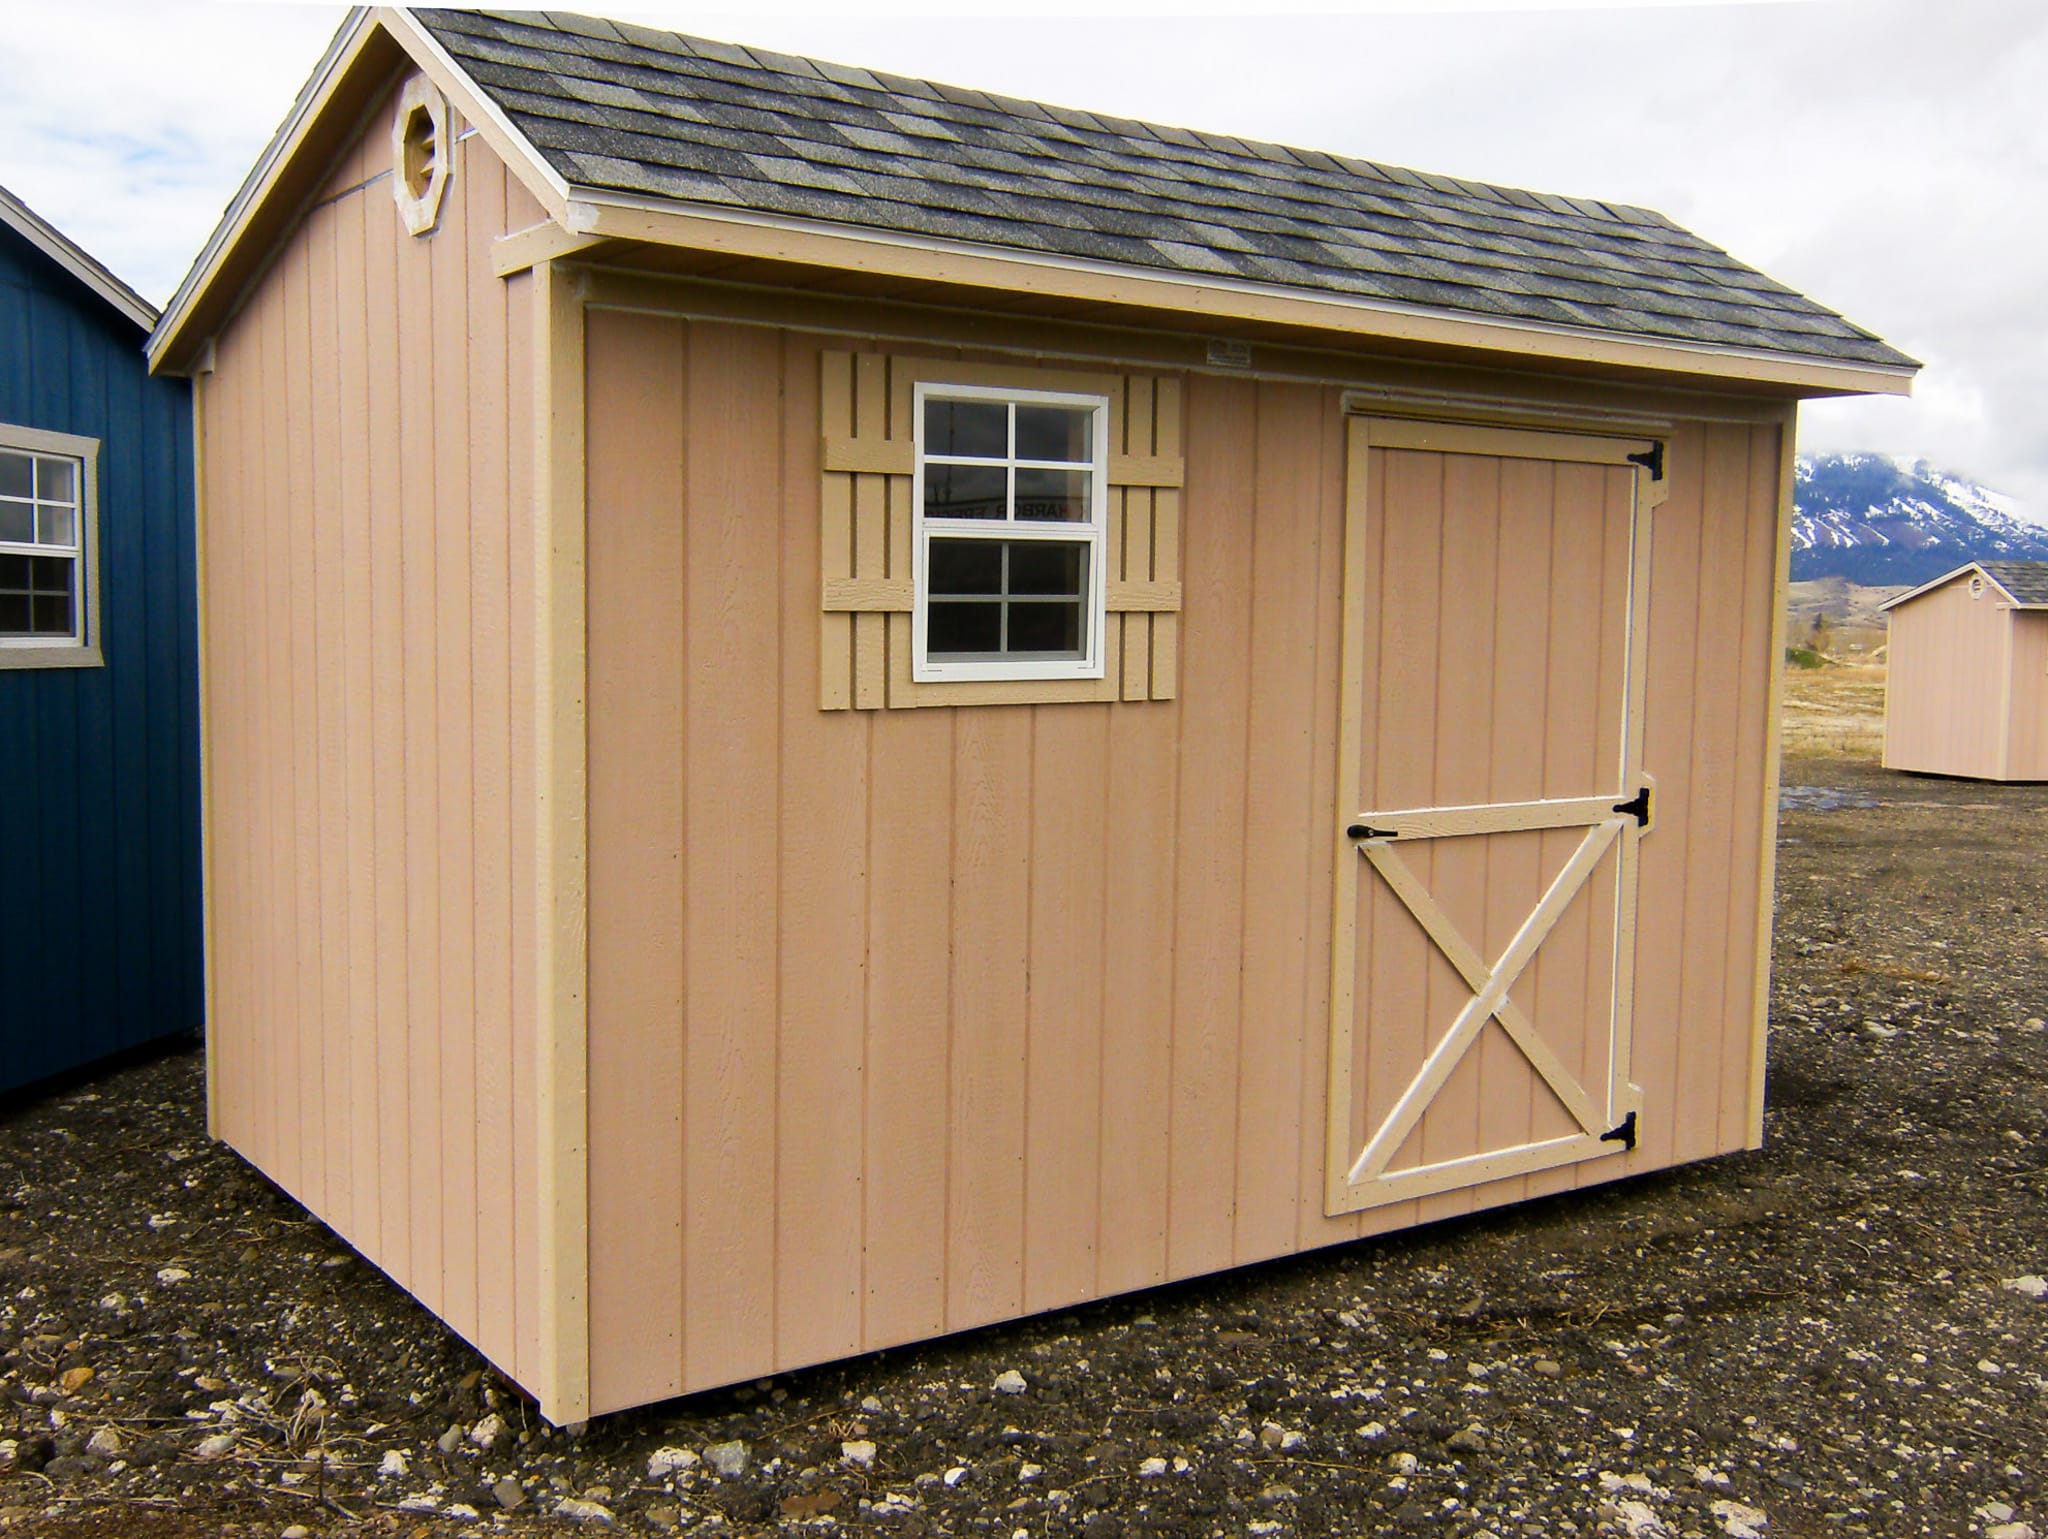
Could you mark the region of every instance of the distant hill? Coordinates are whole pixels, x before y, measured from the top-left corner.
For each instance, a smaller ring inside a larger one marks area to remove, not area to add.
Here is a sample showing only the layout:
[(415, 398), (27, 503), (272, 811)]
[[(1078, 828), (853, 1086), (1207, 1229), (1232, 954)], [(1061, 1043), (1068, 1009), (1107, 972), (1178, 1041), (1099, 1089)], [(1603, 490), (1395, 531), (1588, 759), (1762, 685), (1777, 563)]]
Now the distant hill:
[(2048, 529), (2025, 518), (2013, 500), (1919, 460), (1869, 454), (1801, 455), (1797, 461), (1791, 571), (1793, 581), (1839, 578), (1861, 585), (1916, 585), (1975, 558), (2048, 560)]

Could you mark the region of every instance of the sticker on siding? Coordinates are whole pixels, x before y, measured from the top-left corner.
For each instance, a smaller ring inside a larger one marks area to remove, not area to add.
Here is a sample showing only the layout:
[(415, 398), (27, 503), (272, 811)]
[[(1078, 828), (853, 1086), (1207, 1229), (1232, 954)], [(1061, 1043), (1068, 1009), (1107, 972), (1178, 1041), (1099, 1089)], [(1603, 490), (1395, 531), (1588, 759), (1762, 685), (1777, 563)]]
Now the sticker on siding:
[(1235, 339), (1210, 338), (1207, 343), (1207, 361), (1210, 366), (1224, 368), (1249, 369), (1252, 361), (1250, 343)]

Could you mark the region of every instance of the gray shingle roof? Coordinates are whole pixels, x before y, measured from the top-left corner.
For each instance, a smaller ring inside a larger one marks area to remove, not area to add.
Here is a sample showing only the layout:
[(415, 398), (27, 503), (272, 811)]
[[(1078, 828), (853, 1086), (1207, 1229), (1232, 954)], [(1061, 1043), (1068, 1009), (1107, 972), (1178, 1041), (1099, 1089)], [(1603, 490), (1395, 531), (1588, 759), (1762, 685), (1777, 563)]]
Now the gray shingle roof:
[(2048, 606), (2048, 561), (1982, 561), (1977, 564), (2020, 604)]
[(421, 11), (417, 18), (570, 185), (1179, 274), (1209, 275), (1489, 318), (1884, 367), (1913, 366), (1879, 339), (1647, 210), (1478, 184), (1342, 157), (1114, 118), (573, 15)]

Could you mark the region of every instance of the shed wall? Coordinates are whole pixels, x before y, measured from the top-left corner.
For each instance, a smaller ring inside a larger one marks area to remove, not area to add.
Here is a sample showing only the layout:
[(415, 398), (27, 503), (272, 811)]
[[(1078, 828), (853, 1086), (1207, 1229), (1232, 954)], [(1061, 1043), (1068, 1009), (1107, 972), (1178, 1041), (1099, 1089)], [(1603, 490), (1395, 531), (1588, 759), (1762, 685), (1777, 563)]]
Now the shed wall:
[(493, 276), (491, 239), (536, 221), (539, 210), (479, 137), (458, 140), (437, 234), (408, 236), (389, 193), (389, 111), (379, 112), (218, 342), (215, 372), (203, 378), (204, 551), (214, 1130), (508, 1371), (532, 1383), (541, 1374), (535, 1282), (534, 591), (532, 278)]
[(2013, 780), (2048, 780), (2048, 611), (2015, 611), (2011, 613), (2012, 643), (2009, 743), (2006, 778)]
[(1989, 779), (2005, 779), (2011, 708), (2007, 680), (2013, 664), (2011, 614), (1991, 588), (1974, 600), (1961, 578), (1890, 611), (1884, 766), (1898, 770)]
[(13, 230), (0, 226), (0, 422), (99, 439), (99, 613), (104, 667), (0, 670), (0, 1037), (0, 1092), (199, 1027), (202, 1007), (191, 395), (186, 381), (147, 377), (139, 330)]
[[(592, 310), (588, 330), (590, 1296), (593, 1412), (1259, 1260), (1570, 1184), (1574, 1175), (1535, 1177), (1334, 1220), (1323, 1216), (1323, 1115), (1333, 872), (1344, 416), (1336, 388), (1195, 374), (1184, 377), (1186, 460), (1180, 698), (1169, 701), (822, 713), (818, 710), (819, 354), (848, 343), (769, 328)], [(1752, 1135), (1760, 890), (1773, 822), (1765, 807), (1783, 443), (1779, 425), (1680, 423), (1670, 436), (1671, 496), (1656, 520), (1646, 764), (1659, 778), (1658, 829), (1643, 845), (1636, 1072), (1646, 1096), (1642, 1146), (1600, 1175), (1641, 1171), (1744, 1146)]]

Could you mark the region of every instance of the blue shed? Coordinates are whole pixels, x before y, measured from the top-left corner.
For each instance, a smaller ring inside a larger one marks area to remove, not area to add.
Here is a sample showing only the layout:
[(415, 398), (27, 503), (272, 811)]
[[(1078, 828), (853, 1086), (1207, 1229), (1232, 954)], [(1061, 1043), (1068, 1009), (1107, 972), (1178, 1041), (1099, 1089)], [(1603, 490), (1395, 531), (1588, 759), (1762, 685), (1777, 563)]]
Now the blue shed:
[(194, 479), (189, 382), (149, 375), (141, 347), (157, 316), (150, 305), (12, 195), (0, 188), (0, 1093), (198, 1028), (203, 1020), (198, 782)]

